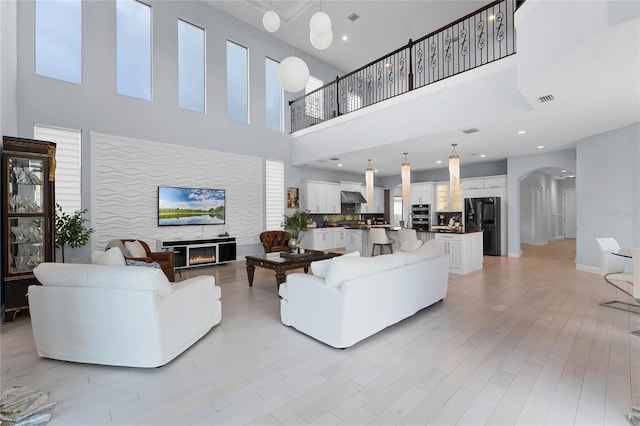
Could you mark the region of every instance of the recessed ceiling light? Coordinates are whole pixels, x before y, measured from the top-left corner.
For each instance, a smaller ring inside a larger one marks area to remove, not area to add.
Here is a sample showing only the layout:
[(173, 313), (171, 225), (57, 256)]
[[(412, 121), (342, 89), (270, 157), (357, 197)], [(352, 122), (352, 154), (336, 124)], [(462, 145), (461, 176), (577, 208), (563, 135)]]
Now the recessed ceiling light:
[(442, 162), (442, 160), (437, 160), (436, 162), (437, 164), (441, 164)]
[(538, 148), (536, 149), (544, 149), (544, 145), (540, 145), (536, 147)]
[(486, 156), (486, 154), (481, 154), (480, 156), (481, 158), (485, 158)]
[(380, 171), (378, 169), (374, 169), (374, 173), (378, 173)]
[(343, 41), (347, 41), (348, 40), (348, 36), (347, 35), (343, 35), (342, 38)]
[(340, 163), (336, 165), (339, 167), (342, 167), (343, 165), (344, 164)]
[(562, 169), (561, 171), (562, 173), (566, 173), (568, 171), (566, 169)]
[(518, 131), (517, 134), (521, 135), (526, 133), (526, 131), (522, 130), (520, 131)]

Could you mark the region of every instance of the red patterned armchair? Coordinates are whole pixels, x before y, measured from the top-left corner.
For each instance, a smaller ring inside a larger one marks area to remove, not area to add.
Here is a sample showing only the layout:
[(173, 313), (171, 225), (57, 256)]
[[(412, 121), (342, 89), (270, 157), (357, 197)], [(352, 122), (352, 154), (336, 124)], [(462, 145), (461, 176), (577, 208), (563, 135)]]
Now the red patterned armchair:
[(288, 251), (290, 250), (288, 244), (291, 237), (289, 233), (285, 231), (276, 230), (274, 231), (265, 231), (260, 234), (260, 240), (264, 249), (265, 253)]

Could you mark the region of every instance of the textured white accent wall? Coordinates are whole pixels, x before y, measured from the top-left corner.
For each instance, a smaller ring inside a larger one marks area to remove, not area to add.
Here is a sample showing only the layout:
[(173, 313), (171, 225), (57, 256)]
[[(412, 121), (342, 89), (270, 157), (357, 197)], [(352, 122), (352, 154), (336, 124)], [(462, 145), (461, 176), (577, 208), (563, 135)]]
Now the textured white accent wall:
[[(262, 158), (116, 136), (90, 132), (91, 165), (91, 227), (96, 231), (92, 236), (92, 250), (102, 250), (111, 239), (134, 238), (144, 240), (155, 250), (156, 240), (204, 238), (217, 236), (225, 231), (237, 239), (237, 245), (259, 244), (259, 234), (263, 229), (263, 163)], [(194, 187), (226, 190), (226, 225), (167, 226), (159, 227), (157, 223), (157, 186)]]

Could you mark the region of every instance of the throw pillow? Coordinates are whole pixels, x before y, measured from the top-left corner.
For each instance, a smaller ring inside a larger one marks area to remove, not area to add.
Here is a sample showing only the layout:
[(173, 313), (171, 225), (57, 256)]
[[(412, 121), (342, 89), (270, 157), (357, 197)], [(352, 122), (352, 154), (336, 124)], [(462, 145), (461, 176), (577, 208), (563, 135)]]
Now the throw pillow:
[(120, 266), (125, 266), (125, 259), (121, 251), (118, 247), (112, 247), (98, 256), (94, 259), (92, 261), (93, 264), (103, 265)]
[(140, 242), (136, 240), (137, 241), (125, 241), (124, 245), (125, 245), (126, 249), (130, 252), (132, 258), (142, 258), (147, 256), (146, 251)]
[(343, 256), (332, 259), (325, 281), (326, 286), (340, 288), (345, 281), (359, 277), (384, 271), (403, 265), (403, 261), (392, 255), (383, 255), (374, 257), (349, 257)]
[(134, 266), (149, 267), (159, 269), (161, 269), (161, 265), (156, 262), (147, 262), (139, 260), (130, 259), (126, 259), (126, 266)]
[(441, 252), (441, 247), (439, 241), (434, 239), (426, 242), (417, 250), (424, 256), (425, 259), (429, 259), (434, 258), (440, 256)]
[(423, 243), (423, 241), (419, 240), (410, 240), (405, 242), (404, 242), (400, 248), (401, 251), (410, 252), (410, 251), (414, 251), (421, 247)]
[(114, 239), (109, 242), (106, 246), (105, 251), (113, 247), (118, 247), (121, 251), (125, 258), (133, 257), (131, 255), (124, 245), (122, 241), (118, 239)]
[[(326, 278), (327, 273), (331, 262), (333, 258), (331, 259), (327, 259), (319, 261), (312, 262), (310, 264), (313, 275), (320, 278)], [(354, 251), (356, 252), (345, 253), (342, 257), (360, 257), (360, 251)]]

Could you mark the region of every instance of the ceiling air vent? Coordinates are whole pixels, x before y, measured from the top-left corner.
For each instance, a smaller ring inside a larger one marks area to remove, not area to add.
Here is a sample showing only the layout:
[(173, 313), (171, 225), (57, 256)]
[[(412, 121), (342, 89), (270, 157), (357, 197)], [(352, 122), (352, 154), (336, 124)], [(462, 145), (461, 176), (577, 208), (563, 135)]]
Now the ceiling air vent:
[(463, 133), (468, 134), (479, 132), (479, 129), (475, 128), (472, 128), (468, 129), (462, 130)]
[(546, 95), (538, 98), (538, 101), (541, 103), (549, 102), (555, 100), (554, 96), (552, 95)]
[(347, 18), (353, 22), (354, 21), (358, 19), (359, 19), (359, 15), (355, 14), (357, 13), (354, 13), (350, 14)]

